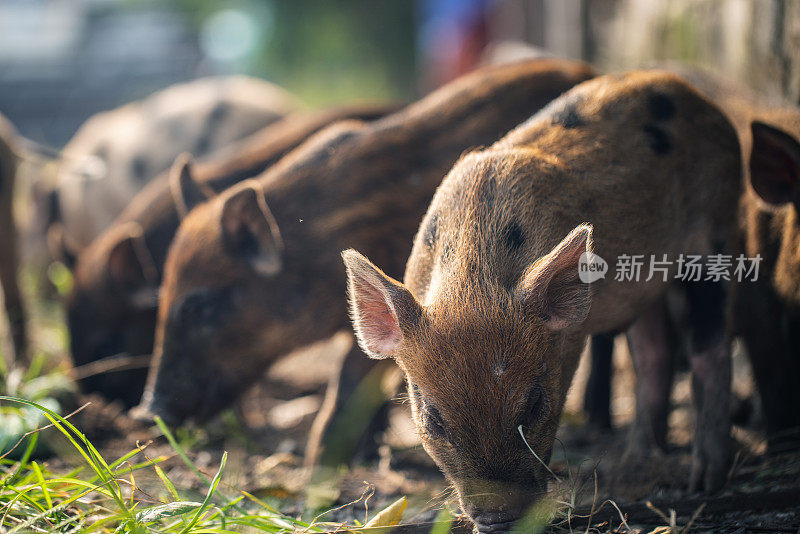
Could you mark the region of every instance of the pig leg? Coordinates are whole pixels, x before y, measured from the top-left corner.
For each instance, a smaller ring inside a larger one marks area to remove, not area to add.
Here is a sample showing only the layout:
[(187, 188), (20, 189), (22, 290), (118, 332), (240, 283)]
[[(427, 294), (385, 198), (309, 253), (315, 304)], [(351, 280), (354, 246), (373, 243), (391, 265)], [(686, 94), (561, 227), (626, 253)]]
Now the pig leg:
[(669, 325), (667, 308), (665, 301), (659, 301), (641, 314), (637, 321), (630, 326), (627, 332), (627, 339), (636, 374), (636, 415), (631, 430), (627, 454), (631, 456), (645, 456), (654, 450), (664, 450), (666, 446), (667, 427), (673, 374), (673, 360), (674, 342)]
[[(27, 340), (24, 307), (21, 292), (17, 281), (19, 262), (19, 255), (16, 229), (13, 217), (12, 202), (12, 188), (7, 186), (0, 190), (0, 284), (2, 284), (4, 304), (8, 319), (16, 360), (23, 361), (27, 355)], [(2, 181), (3, 176), (0, 176), (0, 186), (3, 186)]]
[(727, 320), (729, 289), (725, 282), (700, 281), (686, 284), (690, 338), (690, 350), (689, 355), (695, 411), (695, 430), (690, 478), (690, 491), (702, 490), (711, 491), (719, 490), (726, 481), (730, 458), (730, 411), (731, 377), (730, 338)]
[(759, 280), (740, 284), (735, 292), (736, 327), (745, 344), (763, 407), (765, 429), (767, 436), (767, 445), (769, 453), (776, 453), (800, 447), (800, 390), (797, 386), (800, 382), (800, 354), (796, 347), (800, 347), (800, 340), (791, 338), (800, 334), (800, 326), (797, 319), (791, 316), (769, 286), (769, 278), (765, 277)]
[(613, 362), (613, 354), (614, 338), (613, 334), (599, 334), (591, 337), (591, 366), (584, 397), (584, 409), (588, 416), (588, 422), (590, 426), (599, 429), (607, 430), (612, 428), (610, 411), (611, 389)]
[(380, 361), (369, 358), (355, 342), (345, 357), (338, 372), (331, 377), (323, 404), (312, 426), (307, 444), (305, 463), (308, 468), (319, 462), (330, 467), (348, 463), (356, 457), (375, 456), (378, 446), (377, 437), (388, 425), (388, 411), (387, 396), (383, 389), (382, 378), (387, 369), (395, 366), (391, 360)]

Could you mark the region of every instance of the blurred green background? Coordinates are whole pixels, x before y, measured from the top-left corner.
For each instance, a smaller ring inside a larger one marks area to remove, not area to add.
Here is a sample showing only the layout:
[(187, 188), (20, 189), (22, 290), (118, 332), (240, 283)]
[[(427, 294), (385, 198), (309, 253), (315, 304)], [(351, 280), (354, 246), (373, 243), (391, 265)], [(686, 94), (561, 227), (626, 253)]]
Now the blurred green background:
[(419, 2), (411, 0), (354, 1), (294, 0), (248, 0), (225, 2), (210, 0), (0, 0), (0, 109), (25, 137), (56, 147), (62, 146), (89, 116), (145, 96), (166, 86), (198, 77), (229, 74), (250, 74), (279, 84), (298, 96), (303, 105), (312, 108), (349, 100), (409, 100), (418, 94), (416, 33)]
[(323, 0), (236, 2), (227, 3), (220, 10), (220, 2), (212, 0), (175, 0), (176, 7), (185, 13), (200, 36), (201, 44), (210, 55), (222, 58), (214, 70), (244, 72), (272, 80), (293, 92), (309, 105), (319, 106), (353, 98), (389, 98), (406, 100), (414, 96), (416, 80), (414, 31), (415, 3), (409, 0), (357, 1), (352, 2)]

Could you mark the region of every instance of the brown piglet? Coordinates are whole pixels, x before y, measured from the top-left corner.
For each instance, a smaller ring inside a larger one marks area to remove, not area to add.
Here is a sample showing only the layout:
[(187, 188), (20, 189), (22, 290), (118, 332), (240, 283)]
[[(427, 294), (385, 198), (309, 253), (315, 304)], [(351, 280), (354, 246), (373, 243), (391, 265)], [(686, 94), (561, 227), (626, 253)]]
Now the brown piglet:
[(65, 303), (73, 364), (84, 367), (77, 372), (83, 391), (99, 392), (111, 399), (121, 399), (129, 408), (140, 401), (146, 377), (146, 367), (153, 348), (158, 289), (168, 248), (184, 214), (196, 204), (267, 168), (320, 129), (344, 119), (374, 120), (396, 109), (395, 104), (362, 104), (291, 115), (195, 164), (185, 156), (178, 159), (169, 173), (164, 173), (135, 197), (113, 225), (87, 247), (78, 257), (74, 273), (74, 286)]
[[(612, 267), (628, 256), (667, 255), (675, 261), (682, 254), (726, 254), (734, 251), (736, 211), (741, 180), (739, 146), (734, 129), (718, 109), (677, 76), (656, 70), (598, 77), (571, 90), (489, 148), (463, 156), (442, 183), (417, 233), (402, 283), (390, 278), (354, 249), (344, 253), (354, 327), (361, 346), (373, 358), (394, 358), (405, 373), (412, 410), (424, 447), (457, 489), (463, 510), (473, 519), (479, 532), (505, 532), (548, 490), (548, 463), (565, 398), (588, 335), (628, 328), (647, 340), (632, 354), (639, 368), (671, 356), (657, 342), (664, 323), (663, 299), (677, 272), (674, 262), (665, 276), (620, 279), (610, 275), (595, 281), (580, 274), (603, 258)], [(724, 483), (729, 463), (729, 334), (726, 316), (729, 282), (685, 282), (692, 319), (692, 366), (697, 416), (690, 484), (715, 490)]]
[[(280, 356), (310, 343), (329, 337), (348, 326), (343, 268), (338, 255), (343, 248), (357, 247), (380, 259), (390, 272), (399, 274), (403, 269), (414, 233), (440, 180), (465, 150), (492, 142), (564, 91), (595, 74), (584, 63), (562, 60), (538, 60), (478, 70), (461, 78), (391, 116), (369, 124), (352, 121), (333, 126), (308, 141), (254, 181), (233, 188), (194, 209), (182, 222), (167, 258), (159, 312), (155, 357), (141, 409), (175, 423), (191, 418), (206, 419), (232, 403)], [(367, 359), (354, 347), (356, 364)]]

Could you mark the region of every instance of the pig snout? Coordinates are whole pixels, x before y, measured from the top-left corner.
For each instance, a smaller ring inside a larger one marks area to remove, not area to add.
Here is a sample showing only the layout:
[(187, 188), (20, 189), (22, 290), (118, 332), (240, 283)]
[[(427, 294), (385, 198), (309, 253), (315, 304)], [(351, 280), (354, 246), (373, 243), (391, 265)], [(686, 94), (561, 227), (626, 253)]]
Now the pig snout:
[(192, 420), (199, 422), (206, 421), (218, 413), (221, 406), (227, 405), (226, 401), (218, 402), (218, 398), (227, 397), (221, 394), (223, 387), (221, 380), (213, 380), (208, 383), (198, 383), (190, 387), (183, 387), (179, 378), (169, 385), (170, 389), (155, 388), (151, 391), (146, 391), (140, 404), (131, 411), (131, 416), (137, 419), (150, 421), (157, 416), (170, 426), (178, 426)]
[(170, 426), (177, 426), (185, 423), (190, 419), (201, 420), (208, 419), (213, 413), (213, 404), (221, 377), (219, 373), (198, 373), (196, 369), (190, 369), (185, 359), (178, 359), (166, 353), (153, 359), (160, 364), (150, 371), (156, 375), (151, 377), (152, 383), (145, 390), (138, 406), (131, 410), (130, 415), (137, 420), (152, 421), (157, 416)]
[(166, 409), (163, 403), (153, 400), (152, 396), (146, 392), (140, 404), (136, 406), (129, 411), (129, 416), (135, 420), (148, 423), (153, 421), (156, 416), (160, 417), (168, 426), (178, 426), (183, 420)]
[(510, 532), (517, 521), (523, 517), (529, 508), (535, 504), (544, 494), (545, 490), (541, 485), (537, 484), (523, 486), (511, 485), (501, 482), (480, 481), (468, 484), (462, 487), (461, 508), (472, 520), (478, 533), (483, 534), (490, 534)]

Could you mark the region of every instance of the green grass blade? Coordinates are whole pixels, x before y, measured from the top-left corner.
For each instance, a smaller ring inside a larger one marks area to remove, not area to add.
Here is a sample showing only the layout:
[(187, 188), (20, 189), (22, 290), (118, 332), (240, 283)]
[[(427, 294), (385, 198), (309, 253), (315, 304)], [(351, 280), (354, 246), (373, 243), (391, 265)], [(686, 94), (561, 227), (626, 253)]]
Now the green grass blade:
[[(137, 448), (130, 451), (115, 461), (108, 465), (110, 469), (114, 470), (127, 461), (141, 452), (141, 449)], [(164, 460), (163, 456), (155, 459), (153, 459), (148, 461), (155, 462), (160, 462)]]
[(188, 525), (181, 531), (181, 534), (185, 534), (191, 531), (192, 528), (199, 522), (202, 515), (209, 504), (213, 496), (220, 481), (222, 473), (227, 461), (227, 451), (223, 453), (223, 454), (218, 471), (211, 482), (209, 489), (201, 507), (197, 511), (195, 515)]
[(158, 505), (139, 511), (135, 516), (135, 520), (140, 523), (153, 523), (162, 519), (174, 517), (186, 514), (197, 509), (202, 506), (203, 503), (187, 501), (178, 501), (174, 502)]
[(435, 519), (434, 524), (430, 531), (430, 534), (450, 534), (451, 529), (454, 518), (452, 513), (448, 508), (444, 508), (439, 511)]
[(164, 472), (158, 465), (153, 465), (154, 468), (158, 477), (159, 477), (171, 496), (175, 501), (180, 501), (181, 498), (176, 489), (174, 485)]
[(154, 420), (156, 424), (168, 441), (172, 447), (183, 461), (195, 474), (197, 476), (207, 484), (211, 485), (211, 481), (201, 472), (197, 469), (177, 442), (174, 436), (163, 421), (159, 416), (155, 416)]
[(43, 495), (47, 504), (47, 508), (52, 508), (53, 506), (52, 500), (47, 485), (45, 481), (41, 470), (37, 462), (32, 462), (31, 466), (35, 474), (40, 486), (42, 490)]

